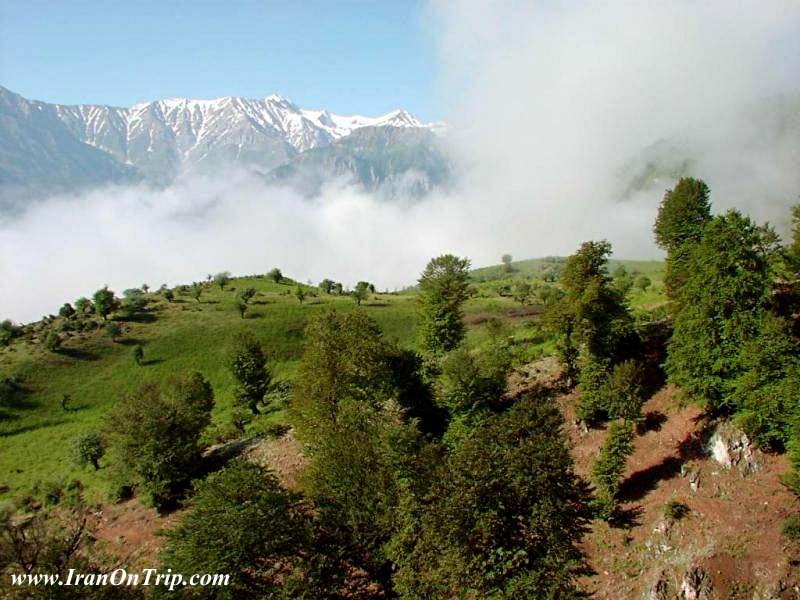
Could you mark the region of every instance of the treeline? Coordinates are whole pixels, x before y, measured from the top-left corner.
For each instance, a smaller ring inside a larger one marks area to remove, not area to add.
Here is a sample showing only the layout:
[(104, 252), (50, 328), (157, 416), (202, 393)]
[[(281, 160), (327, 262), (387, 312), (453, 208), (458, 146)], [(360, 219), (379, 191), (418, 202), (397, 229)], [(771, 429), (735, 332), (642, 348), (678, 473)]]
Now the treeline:
[[(586, 242), (567, 262), (561, 278), (561, 291), (548, 306), (547, 320), (557, 337), (557, 350), (569, 377), (578, 382), (581, 393), (576, 408), (577, 417), (589, 426), (611, 420), (604, 448), (594, 465), (593, 478), (597, 491), (595, 503), (601, 515), (612, 519), (616, 508), (615, 498), (638, 425), (642, 421), (641, 407), (654, 372), (645, 352), (653, 334), (667, 338), (664, 366), (668, 381), (677, 385), (686, 400), (700, 404), (711, 417), (732, 418), (764, 451), (789, 451), (794, 468), (800, 468), (800, 225), (800, 207), (794, 207), (792, 240), (786, 245), (769, 225), (759, 225), (736, 210), (712, 216), (708, 187), (700, 180), (686, 177), (664, 195), (654, 226), (655, 241), (666, 251), (665, 289), (668, 297), (666, 318), (654, 328), (637, 327), (626, 303), (624, 289), (607, 273), (607, 259), (612, 247), (606, 242)], [(787, 475), (784, 482), (796, 492), (800, 492), (800, 476), (796, 471)]]

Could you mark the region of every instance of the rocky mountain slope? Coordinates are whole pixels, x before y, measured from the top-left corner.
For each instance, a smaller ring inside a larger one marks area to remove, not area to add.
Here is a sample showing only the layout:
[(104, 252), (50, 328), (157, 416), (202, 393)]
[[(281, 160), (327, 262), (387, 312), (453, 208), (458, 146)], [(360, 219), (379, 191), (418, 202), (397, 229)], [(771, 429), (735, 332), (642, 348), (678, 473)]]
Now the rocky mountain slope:
[[(142, 103), (127, 108), (99, 105), (64, 105), (28, 100), (0, 86), (0, 183), (4, 197), (25, 191), (31, 194), (78, 190), (100, 184), (145, 181), (158, 185), (168, 184), (182, 173), (216, 174), (231, 166), (244, 167), (265, 174), (281, 166), (282, 170), (270, 178), (275, 181), (302, 172), (312, 188), (328, 177), (345, 175), (370, 188), (385, 180), (402, 179), (406, 173), (412, 173), (420, 189), (428, 189), (444, 179), (447, 165), (433, 131), (440, 131), (441, 124), (424, 124), (402, 109), (377, 117), (335, 115), (325, 110), (304, 110), (277, 94), (261, 99), (229, 97), (212, 100), (171, 99)], [(357, 132), (368, 130), (357, 142), (339, 144)], [(305, 158), (307, 151), (336, 147), (328, 152)]]

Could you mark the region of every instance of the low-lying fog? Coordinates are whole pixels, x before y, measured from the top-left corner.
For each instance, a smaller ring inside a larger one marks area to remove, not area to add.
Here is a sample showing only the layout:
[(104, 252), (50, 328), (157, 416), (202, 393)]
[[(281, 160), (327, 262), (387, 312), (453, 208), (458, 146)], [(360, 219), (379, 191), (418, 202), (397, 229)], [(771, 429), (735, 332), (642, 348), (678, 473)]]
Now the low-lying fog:
[[(318, 199), (310, 202), (285, 189), (271, 188), (250, 173), (233, 172), (217, 178), (184, 177), (166, 190), (153, 190), (144, 186), (96, 190), (77, 197), (63, 196), (40, 200), (22, 215), (0, 221), (0, 317), (26, 322), (57, 311), (60, 305), (107, 284), (117, 291), (147, 283), (152, 286), (190, 282), (225, 269), (237, 274), (265, 272), (277, 265), (288, 275), (304, 281), (330, 277), (348, 284), (366, 278), (382, 289), (410, 285), (430, 257), (447, 251), (471, 257), (474, 265), (495, 264), (504, 252), (519, 258), (570, 253), (582, 240), (609, 238), (618, 257), (658, 257), (650, 232), (658, 201), (672, 181), (665, 177), (636, 192), (627, 185), (653, 162), (690, 160), (690, 172), (709, 182), (716, 211), (735, 206), (783, 228), (789, 205), (800, 200), (798, 101), (800, 89), (800, 4), (794, 1), (740, 2), (503, 2), (489, 7), (483, 2), (441, 0), (427, 9), (440, 46), (441, 94), (449, 108), (449, 140), (459, 179), (455, 191), (434, 193), (422, 202), (380, 200), (343, 183), (330, 185)], [(789, 97), (795, 108), (792, 119), (773, 111), (776, 97)]]

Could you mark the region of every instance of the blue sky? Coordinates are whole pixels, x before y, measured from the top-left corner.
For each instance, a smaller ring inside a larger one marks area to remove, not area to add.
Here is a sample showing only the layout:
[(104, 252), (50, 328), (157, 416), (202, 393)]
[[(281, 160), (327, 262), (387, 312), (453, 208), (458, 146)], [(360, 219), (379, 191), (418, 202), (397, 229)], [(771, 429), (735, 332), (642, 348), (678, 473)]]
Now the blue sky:
[(230, 95), (260, 97), (279, 92), (305, 108), (324, 108), (341, 113), (380, 114), (401, 106), (427, 120), (443, 117), (437, 100), (435, 56), (435, 32), (421, 0), (211, 1), (207, 0), (71, 1), (3, 0), (0, 4), (0, 84), (27, 97), (60, 103), (97, 103), (123, 105), (165, 97), (181, 96), (208, 98)]

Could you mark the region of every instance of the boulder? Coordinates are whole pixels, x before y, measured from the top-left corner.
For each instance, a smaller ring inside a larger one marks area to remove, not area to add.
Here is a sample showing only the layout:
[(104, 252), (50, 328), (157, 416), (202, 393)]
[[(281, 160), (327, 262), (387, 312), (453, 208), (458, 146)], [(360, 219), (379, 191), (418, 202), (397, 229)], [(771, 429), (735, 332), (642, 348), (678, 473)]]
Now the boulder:
[(655, 579), (643, 596), (643, 600), (671, 600), (670, 587), (666, 572), (664, 571), (660, 571)]
[(713, 592), (713, 588), (710, 577), (702, 568), (696, 566), (689, 569), (684, 576), (681, 582), (679, 596), (680, 600), (712, 600), (714, 597)]
[(708, 454), (718, 463), (727, 469), (736, 468), (742, 476), (746, 476), (758, 470), (759, 466), (747, 435), (732, 423), (727, 421), (719, 424), (714, 431), (709, 440), (707, 447)]

